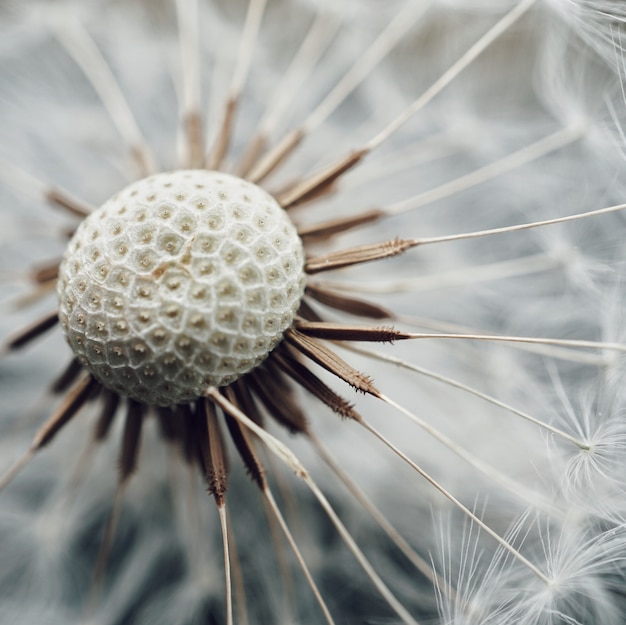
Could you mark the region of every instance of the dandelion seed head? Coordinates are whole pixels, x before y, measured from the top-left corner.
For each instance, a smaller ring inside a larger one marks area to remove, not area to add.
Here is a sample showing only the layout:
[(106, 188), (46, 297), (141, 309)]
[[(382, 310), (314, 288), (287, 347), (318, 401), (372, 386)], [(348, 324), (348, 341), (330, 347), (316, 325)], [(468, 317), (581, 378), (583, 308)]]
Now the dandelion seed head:
[[(608, 551), (591, 542), (625, 519), (623, 391), (612, 406), (562, 409), (585, 386), (598, 387), (597, 373), (622, 382), (621, 355), (598, 341), (624, 342), (621, 316), (602, 322), (607, 285), (623, 263), (623, 214), (418, 247), (399, 257), (310, 273), (304, 293), (302, 244), (308, 269), (399, 237), (435, 238), (573, 215), (622, 202), (619, 120), (623, 103), (615, 82), (620, 34), (595, 8), (612, 5), (604, 0), (359, 0), (73, 1), (58, 7), (10, 0), (0, 10), (2, 193), (12, 214), (10, 227), (1, 229), (3, 272), (55, 322), (57, 288), (71, 352), (57, 329), (44, 337), (24, 327), (25, 308), (0, 321), (7, 335), (2, 450), (1, 473), (34, 439), (69, 422), (0, 495), (1, 618), (13, 623), (208, 623), (323, 622), (320, 607), (280, 530), (280, 510), (335, 622), (388, 622), (487, 625), (620, 623), (623, 570), (623, 537)], [(237, 292), (236, 316), (255, 305), (254, 322), (271, 309), (272, 279), (248, 246), (259, 242), (259, 224), (221, 221), (230, 204), (211, 183), (183, 178), (201, 174), (232, 180), (236, 194), (248, 178), (280, 200), (302, 193), (276, 223), (299, 228), (282, 259), (297, 260), (292, 279), (281, 264), (281, 296), (295, 283), (287, 324), (231, 383), (220, 368), (257, 336), (220, 311)], [(421, 101), (414, 115), (348, 171), (316, 187), (314, 180), (372, 141), (401, 112)], [(319, 506), (302, 481), (323, 493), (379, 578), (377, 582), (334, 533), (328, 509)], [(60, 392), (54, 380), (31, 418), (11, 419), (46, 382), (63, 376), (58, 357), (76, 358), (77, 376)], [(434, 335), (366, 349), (359, 342), (377, 337), (378, 322)], [(50, 198), (51, 189), (98, 207), (81, 225)], [(507, 11), (518, 16), (466, 66), (467, 54)], [(299, 138), (266, 175), (255, 170), (288, 137)], [(154, 185), (170, 176), (176, 183), (149, 200)], [(195, 302), (196, 286), (210, 286), (209, 302)], [(534, 338), (535, 343), (503, 343), (497, 335)], [(566, 345), (567, 339), (593, 340), (594, 350)], [(367, 396), (347, 387), (372, 378)], [(103, 205), (103, 200), (135, 178), (144, 178)], [(264, 284), (244, 301), (259, 270)], [(36, 338), (17, 353), (16, 335)], [(75, 230), (56, 286), (58, 262)], [(390, 49), (377, 60), (371, 55), (385, 40)], [(213, 503), (228, 520), (221, 534)], [(279, 514), (264, 507), (272, 490)], [(107, 418), (114, 419), (106, 438), (98, 434)]]
[(279, 342), (284, 331), (292, 324), (304, 290), (303, 247), (292, 223), (276, 201), (259, 187), (236, 177), (209, 171), (193, 170), (155, 175), (130, 185), (85, 219), (68, 245), (60, 270), (58, 283), (59, 317), (68, 341), (79, 360), (105, 386), (118, 393), (152, 405), (169, 405), (196, 400), (208, 386), (224, 386), (259, 365)]

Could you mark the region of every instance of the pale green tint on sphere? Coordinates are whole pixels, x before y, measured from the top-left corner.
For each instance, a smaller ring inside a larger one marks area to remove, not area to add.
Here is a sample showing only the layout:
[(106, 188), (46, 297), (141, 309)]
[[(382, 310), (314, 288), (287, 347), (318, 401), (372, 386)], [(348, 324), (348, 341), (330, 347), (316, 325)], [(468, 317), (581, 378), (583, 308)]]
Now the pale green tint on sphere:
[(217, 172), (194, 170), (158, 174), (130, 185), (84, 219), (69, 244), (61, 264), (58, 283), (59, 314), (68, 342), (81, 363), (107, 388), (150, 405), (169, 405), (190, 402), (200, 397), (209, 385), (225, 386), (259, 365), (280, 341), (283, 333), (292, 323), (304, 291), (303, 252), (300, 238), (283, 209), (263, 189), (236, 177)]

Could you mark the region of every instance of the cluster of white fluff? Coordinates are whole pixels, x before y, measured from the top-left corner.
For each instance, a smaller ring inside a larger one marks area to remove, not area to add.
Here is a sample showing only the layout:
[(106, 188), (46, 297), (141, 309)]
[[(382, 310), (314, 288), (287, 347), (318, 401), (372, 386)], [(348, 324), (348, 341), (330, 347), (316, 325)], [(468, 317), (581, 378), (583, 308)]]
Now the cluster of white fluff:
[[(327, 377), (373, 424), (522, 556), (518, 558), (364, 429), (339, 419), (303, 393), (299, 394), (313, 431), (435, 574), (420, 573), (303, 440), (269, 429), (297, 453), (380, 575), (417, 622), (447, 625), (614, 625), (626, 623), (626, 394), (623, 383), (626, 336), (624, 214), (616, 212), (578, 221), (488, 237), (424, 245), (400, 257), (333, 274), (340, 289), (379, 303), (399, 315), (395, 326), (423, 332), (464, 332), (604, 342), (605, 347), (427, 339), (340, 355), (373, 378), (381, 391), (413, 416), (370, 397), (355, 396)], [(233, 153), (241, 155), (313, 19), (327, 10), (328, 48), (310, 74), (303, 76), (292, 105), (275, 123), (274, 140), (304, 119), (401, 10), (416, 19), (394, 48), (311, 134), (268, 187), (278, 190), (369, 140), (438, 79), (494, 24), (518, 4), (529, 9), (432, 100), (337, 185), (337, 190), (312, 210), (292, 213), (304, 223), (374, 207), (398, 206), (395, 216), (337, 239), (344, 247), (388, 239), (441, 236), (556, 218), (626, 202), (626, 12), (622, 0), (428, 0), (331, 2), (268, 0), (233, 136)], [(59, 39), (83, 25), (103, 54), (160, 166), (164, 172), (180, 166), (179, 101), (185, 101), (174, 0), (95, 0), (61, 3), (11, 0), (0, 3), (0, 266), (2, 281), (0, 332), (3, 337), (49, 309), (54, 299), (32, 298), (25, 271), (63, 253), (66, 230), (76, 222), (44, 205), (32, 176), (99, 205), (135, 177), (125, 144), (92, 86)], [(218, 515), (200, 483), (165, 448), (149, 422), (136, 474), (128, 485), (106, 573), (91, 604), (93, 569), (115, 488), (119, 430), (84, 456), (94, 415), (88, 408), (0, 494), (0, 623), (181, 625), (224, 622), (224, 576)], [(248, 623), (321, 623), (324, 619), (306, 582), (285, 548), (277, 554), (260, 499), (233, 453), (228, 506), (244, 586)], [(298, 542), (337, 623), (399, 622), (400, 618), (371, 584), (304, 485), (268, 453), (263, 455)], [(35, 430), (58, 400), (44, 390), (71, 358), (59, 332), (0, 361), (0, 472), (27, 448)], [(247, 1), (199, 1), (201, 99), (211, 141), (216, 135), (243, 26)], [(291, 574), (281, 575), (283, 557)]]

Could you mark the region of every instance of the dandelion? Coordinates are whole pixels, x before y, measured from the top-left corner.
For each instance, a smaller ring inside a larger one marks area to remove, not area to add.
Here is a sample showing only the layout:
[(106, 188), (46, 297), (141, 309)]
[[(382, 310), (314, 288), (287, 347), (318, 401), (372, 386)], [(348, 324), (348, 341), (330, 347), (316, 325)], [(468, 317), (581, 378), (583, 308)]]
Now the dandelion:
[(341, 4), (255, 0), (227, 3), (180, 0), (167, 3), (6, 4), (1, 10), (0, 176), (3, 207), (3, 318), (0, 528), (2, 615), (7, 622), (260, 623), (269, 622), (620, 623), (624, 612), (623, 400), (619, 381), (624, 350), (620, 272), (623, 260), (622, 110), (623, 104), (622, 8), (605, 3), (524, 0), (499, 4), (419, 1)]

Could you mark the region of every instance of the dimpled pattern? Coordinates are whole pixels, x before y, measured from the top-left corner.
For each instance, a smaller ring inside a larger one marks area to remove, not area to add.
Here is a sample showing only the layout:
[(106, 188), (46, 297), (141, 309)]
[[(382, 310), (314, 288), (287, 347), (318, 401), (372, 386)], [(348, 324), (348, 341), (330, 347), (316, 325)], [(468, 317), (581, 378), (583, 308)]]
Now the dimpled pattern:
[(138, 181), (117, 194), (82, 222), (68, 246), (60, 268), (58, 284), (59, 316), (68, 342), (82, 364), (109, 389), (151, 405), (171, 405), (196, 400), (209, 385), (224, 386), (259, 365), (280, 341), (284, 331), (291, 325), (304, 290), (303, 255), (301, 242), (291, 221), (273, 198), (260, 188), (241, 179), (218, 172), (195, 170), (160, 174)]

